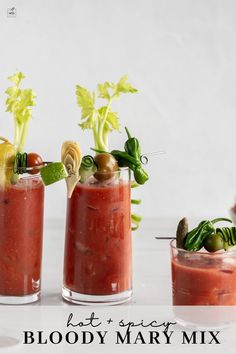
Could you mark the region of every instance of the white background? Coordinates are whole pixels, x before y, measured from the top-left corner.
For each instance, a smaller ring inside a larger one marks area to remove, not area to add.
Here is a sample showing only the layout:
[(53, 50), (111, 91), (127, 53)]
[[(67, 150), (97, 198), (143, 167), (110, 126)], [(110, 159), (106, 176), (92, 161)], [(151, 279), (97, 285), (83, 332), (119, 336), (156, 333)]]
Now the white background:
[[(4, 113), (5, 90), (9, 85), (7, 77), (17, 69), (22, 70), (26, 74), (25, 86), (34, 88), (37, 93), (37, 103), (30, 126), (26, 150), (39, 152), (47, 160), (60, 160), (60, 144), (67, 139), (79, 140), (84, 153), (88, 153), (93, 140), (90, 132), (84, 132), (76, 125), (80, 120), (80, 112), (76, 104), (75, 91), (76, 83), (93, 90), (97, 83), (107, 80), (115, 81), (127, 73), (132, 84), (139, 89), (139, 94), (123, 96), (114, 108), (119, 112), (122, 126), (127, 125), (133, 134), (141, 139), (144, 153), (164, 149), (167, 154), (151, 160), (148, 167), (151, 181), (135, 193), (144, 199), (139, 211), (147, 217), (167, 217), (178, 218), (184, 215), (195, 217), (202, 216), (220, 216), (227, 215), (229, 207), (233, 204), (236, 192), (235, 136), (236, 122), (236, 2), (232, 0), (118, 0), (54, 0), (46, 1), (24, 0), (10, 1), (2, 0), (0, 7), (0, 134), (12, 139), (13, 133), (13, 119), (8, 113)], [(46, 218), (63, 218), (65, 214), (65, 186), (63, 182), (47, 188)], [(121, 147), (125, 136), (114, 132), (111, 138), (111, 147)], [(7, 18), (7, 7), (16, 6), (17, 18)]]

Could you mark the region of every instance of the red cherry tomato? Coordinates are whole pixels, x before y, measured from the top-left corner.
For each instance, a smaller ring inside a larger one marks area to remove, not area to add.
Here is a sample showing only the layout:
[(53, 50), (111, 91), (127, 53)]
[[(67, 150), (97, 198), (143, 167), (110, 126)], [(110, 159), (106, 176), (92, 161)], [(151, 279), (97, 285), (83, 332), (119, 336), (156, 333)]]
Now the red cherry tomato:
[[(43, 165), (43, 160), (41, 156), (36, 153), (28, 153), (27, 156), (27, 167), (30, 168), (37, 166), (39, 166)], [(31, 174), (36, 174), (40, 171), (39, 170), (38, 168), (34, 168), (36, 169), (29, 170), (28, 173)]]

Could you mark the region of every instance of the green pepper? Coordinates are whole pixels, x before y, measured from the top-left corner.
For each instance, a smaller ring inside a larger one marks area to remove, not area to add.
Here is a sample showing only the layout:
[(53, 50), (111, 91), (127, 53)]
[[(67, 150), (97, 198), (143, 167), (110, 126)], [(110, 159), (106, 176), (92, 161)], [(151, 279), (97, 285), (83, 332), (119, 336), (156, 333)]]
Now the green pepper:
[(134, 171), (136, 169), (141, 167), (141, 162), (138, 160), (137, 160), (132, 156), (126, 152), (118, 150), (112, 150), (111, 153), (116, 159), (118, 161), (118, 165), (121, 167), (128, 167), (132, 170)]
[(149, 179), (148, 175), (144, 169), (143, 170), (141, 162), (130, 155), (126, 152), (125, 152), (118, 150), (114, 150), (110, 152), (116, 159), (118, 161), (118, 165), (121, 167), (128, 167), (133, 171), (135, 180), (138, 184), (143, 184)]
[(130, 133), (127, 127), (125, 127), (126, 132), (128, 136), (128, 140), (125, 143), (124, 148), (127, 153), (135, 158), (135, 159), (140, 161), (141, 153), (141, 147), (139, 142), (137, 138), (133, 137), (131, 137)]
[(184, 244), (184, 248), (189, 251), (196, 251), (200, 250), (203, 246), (204, 241), (206, 237), (210, 236), (211, 234), (215, 233), (215, 229), (214, 224), (220, 221), (224, 221), (233, 222), (229, 219), (225, 218), (219, 218), (211, 221), (205, 220), (201, 222), (198, 226), (189, 232), (187, 233), (186, 238)]
[(134, 177), (137, 183), (141, 185), (145, 183), (149, 178), (149, 177), (145, 170), (141, 167), (140, 168), (136, 168), (134, 171)]

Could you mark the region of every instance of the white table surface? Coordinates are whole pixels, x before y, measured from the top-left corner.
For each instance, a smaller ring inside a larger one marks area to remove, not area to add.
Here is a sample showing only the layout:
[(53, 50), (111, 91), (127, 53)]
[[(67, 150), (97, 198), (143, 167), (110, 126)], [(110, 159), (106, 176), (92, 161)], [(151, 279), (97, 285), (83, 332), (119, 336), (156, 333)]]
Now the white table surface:
[[(101, 318), (107, 319), (107, 315), (117, 321), (123, 318), (136, 321), (142, 318), (150, 322), (155, 319), (161, 323), (165, 321), (173, 321), (171, 302), (171, 285), (170, 268), (169, 241), (157, 241), (154, 236), (159, 235), (169, 236), (175, 234), (177, 220), (154, 219), (156, 220), (145, 220), (139, 230), (133, 234), (133, 289), (134, 293), (132, 301), (124, 305), (105, 307), (73, 306), (62, 300), (61, 295), (64, 238), (64, 222), (60, 220), (49, 220), (45, 222), (42, 285), (42, 296), (40, 302), (30, 305), (13, 307), (9, 306), (0, 306), (0, 353), (6, 353), (10, 352), (19, 354), (38, 353), (102, 353), (118, 352), (127, 353), (154, 353), (158, 352), (163, 353), (189, 353), (190, 349), (192, 353), (222, 353), (224, 349), (229, 353), (235, 353), (233, 345), (235, 338), (235, 326), (221, 331), (221, 345), (182, 345), (177, 336), (181, 334), (182, 327), (175, 327), (175, 339), (171, 345), (162, 344), (158, 345), (134, 345), (116, 345), (112, 340), (105, 345), (94, 344), (88, 345), (79, 344), (73, 345), (64, 344), (56, 345), (39, 345), (35, 344), (25, 345), (21, 343), (23, 330), (42, 331), (56, 330), (65, 331), (68, 315), (73, 312), (76, 318), (81, 320), (89, 316), (93, 310)], [(20, 344), (10, 347), (4, 347), (6, 336), (10, 336), (10, 341), (17, 337)], [(114, 327), (114, 332), (118, 329)]]

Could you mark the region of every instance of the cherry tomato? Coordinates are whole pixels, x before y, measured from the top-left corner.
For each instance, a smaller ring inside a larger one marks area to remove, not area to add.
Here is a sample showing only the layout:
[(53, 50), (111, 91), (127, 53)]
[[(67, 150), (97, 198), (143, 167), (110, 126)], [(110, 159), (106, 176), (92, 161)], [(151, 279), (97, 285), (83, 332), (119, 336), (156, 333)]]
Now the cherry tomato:
[[(43, 160), (41, 156), (36, 153), (28, 153), (27, 156), (27, 167), (30, 168), (37, 166), (39, 166), (43, 165)], [(34, 168), (36, 169), (29, 170), (28, 173), (31, 174), (36, 174), (40, 171), (39, 170), (38, 168)]]
[(95, 163), (97, 166), (97, 171), (94, 175), (94, 176), (97, 180), (102, 181), (110, 179), (113, 175), (114, 172), (118, 170), (118, 164), (116, 159), (109, 153), (98, 153), (94, 158)]

